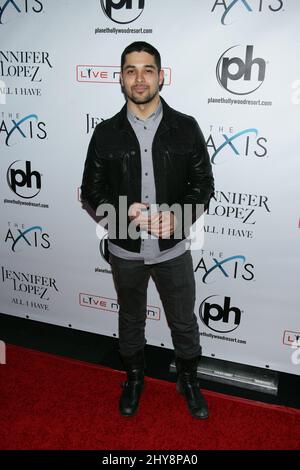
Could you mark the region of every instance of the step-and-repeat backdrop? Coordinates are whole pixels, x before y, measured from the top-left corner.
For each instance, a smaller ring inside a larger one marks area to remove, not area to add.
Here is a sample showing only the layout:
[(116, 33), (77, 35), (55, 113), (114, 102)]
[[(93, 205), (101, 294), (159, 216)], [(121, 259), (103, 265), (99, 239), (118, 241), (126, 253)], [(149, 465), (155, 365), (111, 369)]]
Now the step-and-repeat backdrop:
[[(82, 206), (80, 199), (80, 184), (88, 144), (95, 125), (116, 113), (125, 104), (119, 83), (121, 51), (132, 42), (139, 39), (152, 43), (161, 52), (165, 77), (162, 95), (171, 106), (196, 118), (205, 136), (215, 175), (216, 192), (204, 221), (204, 245), (192, 251), (197, 289), (195, 312), (198, 318), (204, 355), (236, 362), (298, 374), (300, 370), (299, 268), (300, 212), (299, 200), (300, 46), (300, 3), (293, 0), (114, 0), (0, 0), (0, 121), (1, 171), (0, 198), (1, 220), (0, 262), (1, 312), (21, 317), (117, 337), (118, 305), (110, 268), (103, 256), (104, 230)], [(172, 348), (171, 338), (158, 294), (151, 279), (148, 294), (147, 340), (149, 344)]]

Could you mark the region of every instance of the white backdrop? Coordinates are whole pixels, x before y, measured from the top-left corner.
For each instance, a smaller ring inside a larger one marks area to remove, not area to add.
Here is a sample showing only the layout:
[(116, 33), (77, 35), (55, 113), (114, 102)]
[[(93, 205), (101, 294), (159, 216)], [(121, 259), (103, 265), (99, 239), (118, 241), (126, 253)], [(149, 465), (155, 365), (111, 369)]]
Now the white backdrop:
[[(205, 238), (203, 249), (193, 251), (197, 296), (195, 311), (200, 325), (203, 355), (298, 374), (300, 370), (299, 349), (294, 348), (300, 335), (299, 306), (299, 175), (300, 35), (299, 30), (300, 4), (292, 0), (202, 0), (91, 0), (84, 2), (77, 0), (0, 0), (0, 56), (1, 233), (1, 289), (0, 312), (117, 337), (118, 306), (110, 268), (102, 256), (95, 222), (81, 206), (79, 189), (88, 145), (94, 125), (116, 113), (125, 102), (119, 84), (119, 67), (121, 51), (134, 40), (145, 40), (157, 47), (161, 53), (166, 79), (161, 94), (171, 106), (196, 118), (206, 138), (216, 180), (216, 195), (204, 220)], [(161, 303), (151, 280), (148, 295), (147, 339), (149, 344), (172, 348), (172, 343)]]

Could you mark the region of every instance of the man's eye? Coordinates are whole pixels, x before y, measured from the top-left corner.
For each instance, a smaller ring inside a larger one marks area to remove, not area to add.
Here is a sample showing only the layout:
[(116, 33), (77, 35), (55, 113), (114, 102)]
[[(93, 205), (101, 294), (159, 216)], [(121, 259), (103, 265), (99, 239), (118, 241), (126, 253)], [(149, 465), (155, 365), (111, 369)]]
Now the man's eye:
[(146, 69), (146, 72), (149, 73), (153, 73), (153, 70), (151, 69)]

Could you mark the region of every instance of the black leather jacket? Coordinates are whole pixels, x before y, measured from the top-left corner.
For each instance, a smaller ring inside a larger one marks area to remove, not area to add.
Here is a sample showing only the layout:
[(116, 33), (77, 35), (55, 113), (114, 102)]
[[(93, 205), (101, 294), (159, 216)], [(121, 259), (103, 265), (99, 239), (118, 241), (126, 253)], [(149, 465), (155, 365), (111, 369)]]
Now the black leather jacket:
[[(163, 116), (153, 141), (152, 153), (157, 204), (167, 203), (170, 207), (173, 203), (186, 204), (192, 204), (193, 210), (193, 223), (199, 215), (196, 211), (196, 204), (202, 204), (207, 207), (214, 190), (211, 165), (203, 135), (195, 119), (191, 117), (174, 110), (161, 98), (163, 109)], [(94, 211), (100, 204), (111, 203), (119, 214), (119, 195), (127, 196), (127, 209), (133, 202), (141, 202), (141, 158), (139, 144), (135, 134), (127, 118), (127, 104), (112, 118), (98, 124), (95, 129), (89, 145), (83, 176), (81, 192), (82, 201), (87, 201)], [(108, 237), (112, 242), (129, 251), (140, 252), (141, 239), (121, 239), (118, 235), (118, 220), (116, 238)], [(168, 239), (159, 239), (160, 251), (170, 248), (180, 241), (172, 236)], [(130, 222), (127, 215), (127, 224)]]

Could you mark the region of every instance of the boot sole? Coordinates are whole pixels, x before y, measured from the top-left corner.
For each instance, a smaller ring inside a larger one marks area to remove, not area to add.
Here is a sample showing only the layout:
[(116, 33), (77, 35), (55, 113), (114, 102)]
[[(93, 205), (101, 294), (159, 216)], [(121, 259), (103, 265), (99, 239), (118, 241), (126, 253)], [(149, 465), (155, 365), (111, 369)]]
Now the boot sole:
[[(122, 412), (122, 411), (119, 406), (119, 411), (121, 415), (121, 416), (126, 417), (131, 417), (137, 414), (138, 410), (139, 410), (140, 400), (142, 394), (145, 388), (145, 383), (144, 383), (141, 390), (140, 398), (139, 398), (137, 406), (135, 410), (131, 413), (126, 413)], [(120, 385), (123, 388), (124, 383)]]
[(119, 409), (121, 416), (126, 417), (131, 417), (136, 415), (138, 410), (135, 410), (133, 413), (129, 414), (124, 413), (120, 410)]
[[(186, 401), (187, 406), (190, 413), (192, 417), (203, 420), (208, 419), (209, 415), (208, 413), (206, 416), (198, 416), (195, 414), (193, 412)], [(186, 396), (181, 388), (179, 383), (177, 381), (176, 385), (176, 389), (178, 393), (184, 396)]]

